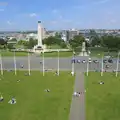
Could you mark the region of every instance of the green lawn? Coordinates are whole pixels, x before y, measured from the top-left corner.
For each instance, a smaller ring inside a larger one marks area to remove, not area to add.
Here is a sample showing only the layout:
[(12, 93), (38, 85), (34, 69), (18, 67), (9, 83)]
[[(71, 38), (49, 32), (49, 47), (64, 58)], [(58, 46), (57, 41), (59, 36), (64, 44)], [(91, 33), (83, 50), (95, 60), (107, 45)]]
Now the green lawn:
[[(2, 51), (1, 54), (2, 56), (11, 57), (9, 56), (14, 56), (14, 52), (6, 51)], [(29, 54), (26, 52), (15, 52), (15, 55), (18, 56), (27, 56)]]
[[(87, 78), (87, 75), (85, 80), (86, 94), (86, 120), (120, 120), (120, 76), (119, 76), (116, 78), (114, 73), (104, 73), (104, 76), (102, 77), (101, 78), (100, 73), (93, 73), (91, 72)], [(98, 84), (99, 80), (100, 81), (104, 81), (106, 83), (103, 85)]]
[[(104, 56), (108, 56), (108, 53), (108, 52), (95, 51), (91, 51), (91, 55), (89, 56), (94, 57), (101, 58), (104, 54)], [(118, 53), (116, 52), (110, 52), (110, 54), (109, 55), (115, 57), (117, 57)]]
[(61, 46), (57, 45), (51, 45), (51, 46), (47, 48), (49, 49), (62, 49)]
[[(59, 57), (68, 57), (72, 56), (73, 53), (69, 51), (67, 52), (59, 52)], [(58, 57), (58, 52), (47, 52), (49, 53), (44, 53), (44, 57)], [(9, 51), (3, 51), (2, 53), (1, 51), (1, 55), (7, 57), (14, 56), (14, 53)], [(26, 52), (15, 52), (15, 55), (19, 57), (22, 56), (26, 56), (29, 54)], [(42, 56), (42, 55), (43, 54), (39, 55)], [(34, 53), (29, 53), (32, 54)], [(38, 57), (38, 54), (37, 55)]]
[[(59, 57), (70, 57), (74, 54), (73, 53), (68, 51), (69, 52), (59, 52)], [(58, 52), (50, 52), (48, 53), (44, 53), (44, 57), (58, 57)], [(42, 54), (41, 55), (42, 57)]]
[[(52, 73), (50, 72), (46, 73), (44, 77), (41, 75), (43, 74), (38, 71), (32, 71), (31, 76), (24, 76), (25, 71), (19, 71), (17, 76), (15, 76), (13, 72), (5, 72), (3, 76), (0, 76), (1, 80), (0, 81), (0, 91), (3, 95), (5, 101), (0, 103), (0, 120), (68, 120), (72, 95), (74, 83), (74, 77), (70, 77), (72, 76), (67, 72), (63, 72), (59, 73), (61, 74), (60, 76), (56, 76)], [(8, 103), (8, 102), (12, 96), (15, 96), (17, 103), (13, 105), (9, 104)], [(52, 90), (48, 93), (44, 91), (45, 89), (49, 89)], [(22, 80), (18, 83), (17, 80)]]
[(101, 58), (102, 57), (104, 53), (100, 51), (91, 51), (91, 52), (90, 56), (93, 57)]

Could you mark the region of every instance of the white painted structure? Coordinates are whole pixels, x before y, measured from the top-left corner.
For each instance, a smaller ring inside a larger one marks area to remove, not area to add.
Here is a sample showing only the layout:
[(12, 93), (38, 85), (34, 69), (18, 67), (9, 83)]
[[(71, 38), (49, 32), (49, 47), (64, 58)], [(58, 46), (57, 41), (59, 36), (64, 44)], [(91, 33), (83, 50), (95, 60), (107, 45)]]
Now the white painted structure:
[(42, 44), (42, 42), (44, 31), (42, 30), (44, 30), (42, 26), (41, 21), (38, 21), (38, 34), (37, 32), (38, 40), (38, 44), (35, 46), (34, 47), (33, 51), (37, 53), (41, 53), (44, 49), (45, 50), (46, 47)]
[(82, 44), (82, 49), (79, 55), (80, 56), (89, 56), (86, 51), (86, 46), (84, 41)]

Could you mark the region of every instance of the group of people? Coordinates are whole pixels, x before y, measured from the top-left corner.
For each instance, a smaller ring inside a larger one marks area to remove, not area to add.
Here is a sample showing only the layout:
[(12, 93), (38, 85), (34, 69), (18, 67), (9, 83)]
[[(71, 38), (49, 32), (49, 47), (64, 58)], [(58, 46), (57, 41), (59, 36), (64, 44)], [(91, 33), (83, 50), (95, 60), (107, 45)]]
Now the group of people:
[[(8, 102), (10, 104), (16, 104), (16, 100), (13, 96)], [(3, 96), (1, 94), (0, 101), (1, 102), (5, 101), (4, 100)]]
[(78, 97), (80, 97), (80, 95), (85, 93), (86, 91), (86, 90), (83, 92), (75, 92), (74, 91), (73, 96)]
[(75, 92), (74, 91), (73, 96), (80, 97), (80, 92)]

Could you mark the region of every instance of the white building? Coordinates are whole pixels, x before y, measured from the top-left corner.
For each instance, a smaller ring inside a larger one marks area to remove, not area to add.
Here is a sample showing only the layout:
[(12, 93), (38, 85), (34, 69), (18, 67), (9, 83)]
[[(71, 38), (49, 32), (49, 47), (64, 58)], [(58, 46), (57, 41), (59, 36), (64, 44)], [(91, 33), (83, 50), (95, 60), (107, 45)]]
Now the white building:
[(65, 34), (62, 34), (62, 35), (61, 39), (65, 41), (66, 43), (67, 39), (67, 38)]
[(37, 39), (37, 34), (33, 33), (29, 33), (31, 34), (27, 34), (26, 39), (27, 40), (31, 39), (29, 38)]

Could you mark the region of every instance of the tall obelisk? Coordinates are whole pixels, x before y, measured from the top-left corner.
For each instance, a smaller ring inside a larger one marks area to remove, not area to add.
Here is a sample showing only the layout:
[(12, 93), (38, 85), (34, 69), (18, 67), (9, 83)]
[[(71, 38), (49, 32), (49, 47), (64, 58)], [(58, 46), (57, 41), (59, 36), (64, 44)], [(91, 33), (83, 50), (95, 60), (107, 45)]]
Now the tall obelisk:
[(38, 21), (38, 45), (37, 46), (42, 48), (43, 47), (42, 40), (42, 28), (41, 21)]

